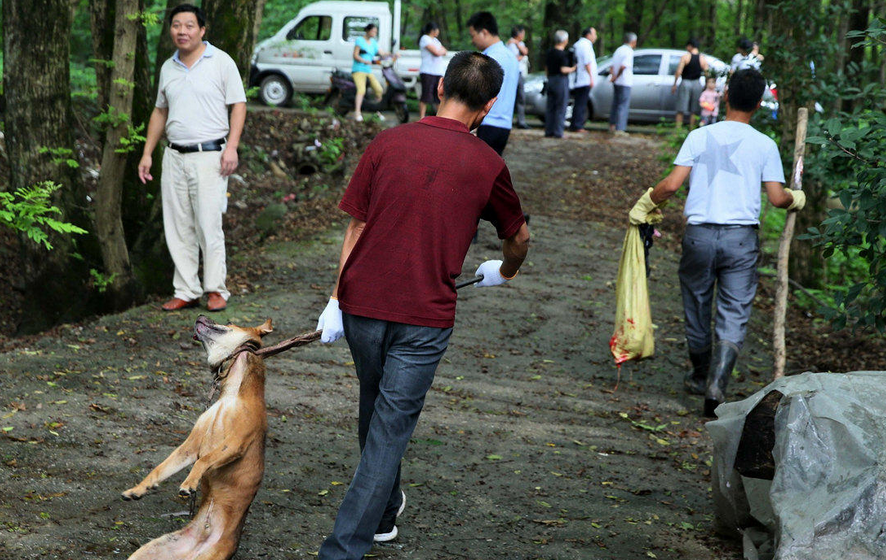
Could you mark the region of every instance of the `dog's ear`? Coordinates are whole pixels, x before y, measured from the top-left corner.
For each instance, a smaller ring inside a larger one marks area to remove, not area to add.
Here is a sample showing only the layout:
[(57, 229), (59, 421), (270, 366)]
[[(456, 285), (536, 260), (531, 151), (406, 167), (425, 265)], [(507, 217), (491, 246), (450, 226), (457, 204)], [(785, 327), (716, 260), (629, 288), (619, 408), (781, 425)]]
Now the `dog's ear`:
[(270, 318), (257, 328), (258, 334), (262, 337), (272, 332), (273, 332), (272, 322)]

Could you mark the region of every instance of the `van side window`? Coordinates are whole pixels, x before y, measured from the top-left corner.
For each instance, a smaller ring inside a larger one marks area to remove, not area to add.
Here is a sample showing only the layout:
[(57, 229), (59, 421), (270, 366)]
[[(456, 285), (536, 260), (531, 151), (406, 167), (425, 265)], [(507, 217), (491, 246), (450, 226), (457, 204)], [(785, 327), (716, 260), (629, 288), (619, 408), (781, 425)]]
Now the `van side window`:
[(342, 39), (346, 42), (353, 42), (359, 37), (364, 35), (366, 26), (371, 23), (372, 23), (379, 27), (379, 18), (368, 16), (349, 16), (344, 18)]
[(287, 40), (326, 41), (331, 38), (332, 22), (332, 17), (328, 16), (308, 16), (297, 24), (294, 28), (289, 31), (287, 35)]

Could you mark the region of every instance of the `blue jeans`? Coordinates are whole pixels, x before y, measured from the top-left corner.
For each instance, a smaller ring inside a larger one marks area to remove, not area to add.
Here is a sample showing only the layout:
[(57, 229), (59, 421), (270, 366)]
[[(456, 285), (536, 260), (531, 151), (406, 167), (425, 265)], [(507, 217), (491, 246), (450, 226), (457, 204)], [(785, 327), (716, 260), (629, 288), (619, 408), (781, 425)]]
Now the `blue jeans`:
[(758, 281), (756, 266), (759, 254), (759, 242), (756, 229), (752, 226), (688, 225), (684, 233), (679, 274), (685, 317), (686, 338), (690, 352), (703, 352), (712, 345), (711, 321), (714, 285), (717, 284), (716, 319), (715, 333), (718, 341), (726, 341), (733, 344), (740, 350), (744, 340)]
[(628, 86), (614, 85), (613, 97), (609, 121), (610, 125), (614, 125), (617, 130), (626, 130), (627, 126), (631, 93), (631, 87)]
[(424, 327), (367, 318), (343, 313), (345, 335), (352, 354), (360, 384), (359, 423), (358, 431), (361, 448), (361, 459), (338, 512), (332, 533), (324, 542), (319, 551), (319, 560), (360, 560), (371, 548), (374, 535), (384, 514), (396, 513), (401, 501), (399, 483), (400, 463), (421, 412), (426, 394), (431, 386), (437, 367), (447, 348), (452, 329)]
[(545, 124), (545, 136), (563, 137), (565, 125), (565, 116), (569, 98), (568, 83), (567, 75), (558, 75), (556, 76), (548, 76), (547, 81)]

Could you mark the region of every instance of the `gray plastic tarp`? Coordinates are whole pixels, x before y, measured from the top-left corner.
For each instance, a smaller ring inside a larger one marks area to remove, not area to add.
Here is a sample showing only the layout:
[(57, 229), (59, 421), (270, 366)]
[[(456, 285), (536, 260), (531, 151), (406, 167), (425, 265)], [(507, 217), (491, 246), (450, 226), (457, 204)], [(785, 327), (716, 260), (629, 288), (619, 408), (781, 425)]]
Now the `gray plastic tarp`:
[[(721, 405), (717, 410), (718, 419), (706, 424), (714, 443), (713, 486), (717, 529), (743, 538), (745, 558), (749, 560), (853, 560), (886, 559), (886, 372), (854, 372), (845, 374), (829, 373), (808, 373), (779, 379), (745, 400)], [(783, 394), (775, 414), (773, 458), (775, 467), (772, 481), (745, 477), (735, 471), (736, 456), (746, 417), (767, 394), (775, 390)]]

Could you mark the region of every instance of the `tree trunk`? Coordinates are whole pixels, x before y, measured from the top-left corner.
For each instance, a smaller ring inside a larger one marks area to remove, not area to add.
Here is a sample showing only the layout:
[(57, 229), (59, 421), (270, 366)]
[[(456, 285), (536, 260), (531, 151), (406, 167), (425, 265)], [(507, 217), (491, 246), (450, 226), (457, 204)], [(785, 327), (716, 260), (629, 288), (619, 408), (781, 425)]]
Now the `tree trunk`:
[[(844, 9), (840, 11), (838, 18), (836, 39), (838, 44), (834, 59), (833, 73), (837, 75), (845, 72), (845, 66), (849, 40), (845, 37), (849, 30), (849, 5), (844, 1)], [(838, 96), (833, 105), (833, 112), (836, 113), (840, 111), (842, 104), (842, 99)]]
[[(623, 29), (623, 33), (632, 32), (639, 34), (642, 29), (642, 25), (644, 5), (645, 0), (625, 0), (625, 20)], [(574, 17), (575, 11), (561, 13), (561, 17), (568, 18)]]
[[(460, 38), (464, 36), (465, 34), (462, 4), (461, 5), (461, 0), (454, 0), (455, 6), (455, 17), (458, 36)], [(454, 41), (454, 38), (450, 36), (448, 39), (451, 45)]]
[(228, 54), (233, 58), (242, 77), (249, 77), (250, 61), (254, 49), (257, 24), (261, 17), (261, 12), (264, 2), (260, 0), (203, 0), (203, 6), (207, 19), (207, 30), (205, 38), (217, 47)]
[[(88, 217), (87, 197), (77, 171), (63, 161), (74, 157), (69, 73), (71, 14), (70, 0), (5, 0), (2, 4), (4, 28), (4, 54), (3, 82), (6, 95), (5, 128), (10, 175), (9, 187), (13, 190), (47, 180), (62, 184), (53, 203), (63, 212), (59, 218), (91, 231), (93, 227)], [(25, 270), (21, 271), (23, 298), (23, 317), (18, 330), (22, 333), (36, 332), (64, 320), (73, 320), (85, 314), (91, 302), (86, 284), (89, 267), (96, 250), (95, 240), (90, 234), (73, 238), (50, 233), (53, 250), (48, 252), (26, 239), (22, 238), (22, 253)], [(41, 148), (72, 151), (70, 155), (61, 158), (39, 152)]]
[(92, 36), (94, 65), (96, 74), (98, 107), (103, 110), (107, 107), (112, 73), (111, 62), (114, 40), (114, 0), (89, 0), (90, 19)]
[(718, 0), (710, 0), (709, 9), (709, 18), (708, 16), (709, 29), (705, 35), (706, 35), (704, 42), (707, 45), (713, 46), (716, 45), (717, 14), (717, 6)]
[[(865, 77), (862, 69), (865, 53), (865, 49), (861, 47), (853, 49), (853, 45), (859, 40), (846, 40), (847, 56), (846, 75), (849, 85), (860, 89), (864, 87)], [(871, 10), (869, 0), (852, 0), (852, 9), (849, 15), (849, 30), (857, 30), (862, 31), (867, 29)], [(851, 112), (859, 101), (850, 99), (843, 99), (842, 111)]]
[(134, 20), (129, 17), (138, 13), (139, 0), (117, 0), (115, 12), (115, 37), (112, 60), (114, 64), (112, 71), (112, 83), (108, 98), (110, 115), (116, 120), (107, 128), (102, 158), (101, 173), (96, 195), (96, 225), (106, 274), (110, 275), (111, 299), (113, 307), (122, 307), (132, 303), (137, 296), (122, 222), (122, 194), (127, 155), (126, 148), (121, 140), (130, 137), (129, 132), (133, 125), (132, 116), (135, 67), (135, 54), (138, 35), (139, 20)]
[[(582, 0), (547, 0), (544, 9), (543, 30), (541, 40), (540, 60), (544, 60), (545, 54), (553, 45), (553, 32), (559, 29), (568, 31), (571, 43), (577, 39), (580, 32), (579, 22), (574, 16), (581, 9)], [(504, 30), (500, 30), (504, 36), (509, 35)]]
[(743, 0), (738, 0), (736, 10), (735, 27), (734, 36), (739, 39), (742, 35), (742, 31), (743, 27), (742, 25), (744, 4), (743, 5)]

